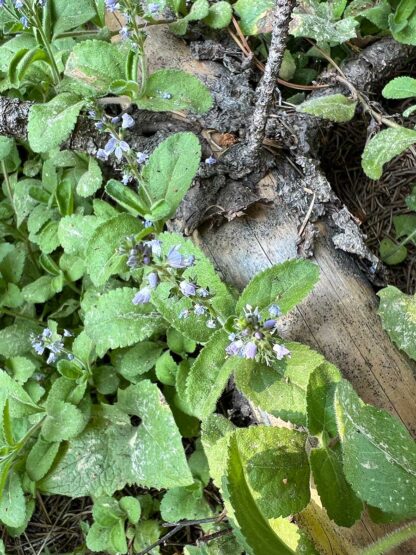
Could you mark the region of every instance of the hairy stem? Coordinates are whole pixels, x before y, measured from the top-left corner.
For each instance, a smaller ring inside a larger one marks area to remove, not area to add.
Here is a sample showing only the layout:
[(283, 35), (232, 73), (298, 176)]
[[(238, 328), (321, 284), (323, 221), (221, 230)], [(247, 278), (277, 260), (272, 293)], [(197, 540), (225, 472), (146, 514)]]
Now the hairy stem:
[(277, 85), (277, 81), (283, 58), (284, 51), (286, 46), (290, 19), (294, 5), (292, 0), (276, 0), (276, 5), (274, 11), (271, 43), (268, 58), (263, 77), (257, 89), (257, 100), (249, 133), (248, 146), (248, 154), (253, 157), (258, 155), (263, 143), (270, 107), (272, 103), (274, 91)]
[(396, 530), (370, 545), (365, 548), (359, 555), (382, 555), (387, 553), (400, 545), (404, 542), (416, 536), (416, 520)]

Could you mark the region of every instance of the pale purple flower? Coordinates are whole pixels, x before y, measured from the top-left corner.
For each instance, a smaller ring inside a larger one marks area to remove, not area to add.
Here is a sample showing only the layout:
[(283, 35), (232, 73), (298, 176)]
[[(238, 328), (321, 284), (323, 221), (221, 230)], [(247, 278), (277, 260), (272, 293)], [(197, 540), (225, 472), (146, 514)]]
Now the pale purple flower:
[(149, 156), (150, 155), (144, 152), (138, 152), (136, 156), (138, 164), (143, 164), (148, 160)]
[(126, 40), (128, 39), (130, 35), (130, 31), (129, 31), (128, 27), (124, 26), (119, 30), (119, 35), (121, 36), (122, 40)]
[(159, 3), (149, 3), (147, 7), (149, 12), (149, 13), (153, 14), (157, 14), (159, 11), (161, 7)]
[(5, 5), (6, 0), (0, 0), (0, 8), (3, 8)]
[(160, 257), (161, 253), (161, 241), (156, 239), (144, 242), (144, 246), (150, 247), (153, 256), (155, 256)]
[(182, 255), (179, 251), (181, 245), (178, 245), (171, 248), (167, 256), (167, 262), (171, 268), (180, 269), (186, 268), (192, 266), (194, 262), (194, 256), (190, 256), (186, 257)]
[(107, 11), (111, 12), (112, 13), (119, 9), (120, 7), (119, 2), (116, 0), (105, 0), (105, 4)]
[(268, 319), (270, 320), (266, 320), (263, 324), (263, 327), (266, 329), (272, 329), (276, 326), (277, 322), (277, 321), (273, 319)]
[(22, 25), (25, 29), (29, 28), (29, 22), (26, 16), (22, 16), (20, 19), (20, 21)]
[(179, 313), (178, 318), (181, 319), (185, 319), (189, 317), (189, 311), (188, 309), (184, 309)]
[(161, 95), (162, 99), (167, 99), (165, 100), (172, 99), (172, 95), (171, 93), (164, 91), (165, 92), (161, 92)]
[(259, 340), (264, 339), (264, 334), (260, 332), (256, 331), (258, 332), (255, 332), (254, 337)]
[(153, 226), (153, 222), (149, 220), (145, 220), (143, 224), (145, 228), (149, 228)]
[(104, 123), (101, 121), (97, 122), (95, 124), (96, 129), (101, 130), (104, 128)]
[(45, 328), (42, 333), (42, 337), (44, 338), (48, 338), (52, 337), (52, 332), (49, 328)]
[(285, 356), (289, 356), (290, 355), (290, 351), (283, 345), (275, 344), (273, 347), (273, 351), (275, 352), (277, 360), (282, 360)]
[(114, 153), (117, 158), (120, 162), (123, 156), (123, 152), (128, 152), (130, 149), (129, 145), (124, 141), (114, 136), (112, 136), (105, 146), (104, 149), (107, 155)]
[(239, 355), (243, 344), (241, 340), (237, 340), (239, 341), (234, 341), (229, 344), (226, 348), (226, 353), (231, 356), (235, 356)]
[(72, 353), (68, 353), (67, 355), (67, 359), (71, 361), (75, 359), (75, 357)]
[(203, 305), (197, 304), (195, 304), (194, 309), (194, 311), (195, 315), (200, 316), (204, 315), (206, 311), (206, 309)]
[(100, 148), (97, 152), (96, 155), (97, 158), (102, 161), (107, 161), (108, 159), (108, 155), (105, 150)]
[(197, 295), (201, 297), (201, 298), (205, 298), (209, 296), (209, 291), (203, 288), (199, 288), (197, 291)]
[(215, 320), (211, 319), (210, 319), (206, 322), (206, 326), (211, 329), (215, 329), (217, 327), (216, 322)]
[(211, 155), (209, 158), (205, 159), (205, 164), (210, 165), (215, 165), (217, 162), (216, 158)]
[(277, 317), (281, 315), (281, 310), (279, 306), (274, 304), (269, 307), (269, 314), (274, 317)]
[(43, 355), (45, 348), (45, 347), (42, 342), (37, 341), (33, 341), (32, 344), (32, 346), (35, 352), (39, 355)]
[(179, 287), (183, 295), (187, 297), (194, 296), (196, 293), (196, 287), (193, 283), (185, 281), (182, 281), (179, 285)]
[(131, 176), (127, 174), (123, 174), (122, 178), (122, 182), (124, 185), (128, 185), (128, 183), (132, 181), (132, 176)]
[(16, 0), (15, 3), (15, 8), (18, 9), (22, 9), (20, 8), (24, 7), (24, 1), (22, 0)]
[(70, 330), (64, 329), (63, 336), (66, 337), (72, 337), (73, 335), (73, 334)]
[(52, 352), (51, 351), (48, 357), (46, 362), (47, 364), (51, 364), (55, 362), (56, 362), (57, 358), (56, 354), (55, 354)]
[(250, 342), (245, 346), (243, 356), (244, 354), (244, 358), (249, 359), (255, 359), (257, 352), (257, 347), (255, 343), (254, 342)]
[(133, 117), (128, 114), (123, 114), (122, 119), (122, 128), (125, 129), (133, 127), (135, 125), (135, 121), (133, 118)]
[(149, 285), (152, 289), (156, 288), (159, 282), (159, 278), (157, 273), (155, 272), (151, 272), (147, 277)]
[(151, 295), (151, 289), (148, 287), (144, 287), (134, 296), (133, 301), (132, 301), (134, 305), (146, 304), (150, 301)]
[(45, 7), (46, 5), (47, 0), (38, 0), (38, 3), (40, 7)]
[(114, 116), (116, 117), (112, 117), (110, 121), (111, 121), (112, 124), (118, 124), (120, 121), (120, 116)]

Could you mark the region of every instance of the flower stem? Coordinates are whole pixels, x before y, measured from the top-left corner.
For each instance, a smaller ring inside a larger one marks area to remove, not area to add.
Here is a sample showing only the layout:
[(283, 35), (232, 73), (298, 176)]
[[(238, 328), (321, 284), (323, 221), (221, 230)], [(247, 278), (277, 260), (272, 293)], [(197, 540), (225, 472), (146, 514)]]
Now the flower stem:
[(416, 536), (416, 520), (392, 532), (365, 548), (359, 555), (382, 555), (401, 545), (404, 542)]

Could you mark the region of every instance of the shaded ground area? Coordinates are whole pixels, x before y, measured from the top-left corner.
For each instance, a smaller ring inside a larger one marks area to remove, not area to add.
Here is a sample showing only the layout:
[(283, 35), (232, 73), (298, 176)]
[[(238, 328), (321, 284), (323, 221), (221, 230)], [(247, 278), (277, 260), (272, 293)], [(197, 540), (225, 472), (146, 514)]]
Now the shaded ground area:
[[(366, 243), (375, 255), (379, 256), (380, 241), (387, 237), (395, 241), (393, 216), (411, 213), (405, 203), (405, 198), (416, 184), (416, 154), (409, 151), (394, 160), (386, 166), (381, 179), (376, 182), (369, 179), (364, 173), (361, 167), (361, 156), (366, 140), (366, 126), (362, 119), (348, 124), (335, 126), (322, 149), (322, 166), (335, 192), (357, 219), (363, 232), (367, 236)], [(416, 246), (410, 242), (407, 246), (409, 254), (404, 262), (396, 266), (386, 266), (385, 278), (388, 283), (396, 286), (407, 293), (412, 294), (416, 292)]]

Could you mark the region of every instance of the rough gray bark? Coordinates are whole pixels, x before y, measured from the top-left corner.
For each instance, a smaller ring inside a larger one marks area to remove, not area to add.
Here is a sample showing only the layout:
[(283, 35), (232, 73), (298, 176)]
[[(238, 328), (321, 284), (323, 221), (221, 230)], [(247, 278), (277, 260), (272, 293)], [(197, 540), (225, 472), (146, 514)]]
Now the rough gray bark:
[(255, 107), (247, 141), (247, 155), (253, 159), (257, 158), (265, 136), (265, 131), (271, 105), (273, 101), (273, 96), (277, 85), (277, 81), (279, 74), (288, 37), (289, 24), (294, 5), (292, 0), (277, 0), (273, 15), (271, 44), (269, 49), (269, 53), (264, 73), (256, 92), (257, 96)]

